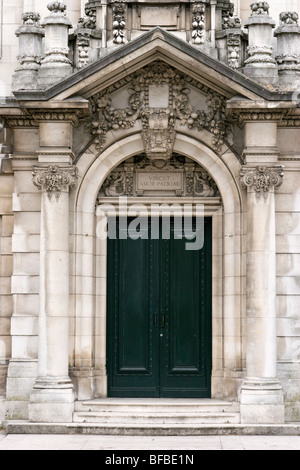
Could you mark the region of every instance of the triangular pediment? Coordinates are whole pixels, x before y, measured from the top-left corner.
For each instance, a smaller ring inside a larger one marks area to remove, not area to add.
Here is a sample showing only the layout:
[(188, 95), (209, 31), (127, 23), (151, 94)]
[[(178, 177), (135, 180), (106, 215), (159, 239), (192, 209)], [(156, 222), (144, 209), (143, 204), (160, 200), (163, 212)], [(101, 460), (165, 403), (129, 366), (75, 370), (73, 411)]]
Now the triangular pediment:
[(252, 100), (278, 100), (278, 95), (247, 78), (242, 74), (232, 69), (225, 64), (212, 58), (197, 48), (180, 39), (160, 28), (156, 28), (133, 41), (118, 49), (45, 91), (19, 92), (14, 93), (19, 102), (30, 101), (64, 101), (76, 96), (88, 99), (101, 91), (142, 68), (158, 60), (162, 61), (183, 73), (187, 74), (190, 78), (211, 89), (228, 99), (238, 96)]
[(212, 143), (215, 150), (219, 150), (228, 134), (230, 125), (226, 119), (226, 106), (227, 98), (209, 87), (161, 60), (156, 60), (134, 72), (127, 75), (111, 85), (91, 96), (89, 100), (92, 117), (90, 128), (97, 149), (101, 150), (105, 142), (106, 136), (109, 131), (120, 131), (133, 128), (139, 121), (145, 145), (145, 151), (148, 157), (153, 160), (170, 159), (172, 154), (176, 129), (185, 128), (192, 130), (209, 130), (214, 137)]

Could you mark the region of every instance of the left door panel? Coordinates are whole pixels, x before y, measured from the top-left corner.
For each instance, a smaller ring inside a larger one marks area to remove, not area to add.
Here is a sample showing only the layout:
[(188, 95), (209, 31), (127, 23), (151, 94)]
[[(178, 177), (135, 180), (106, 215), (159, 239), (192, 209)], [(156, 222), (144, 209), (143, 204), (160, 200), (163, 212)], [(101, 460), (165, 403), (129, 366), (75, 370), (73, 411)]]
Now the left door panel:
[(158, 290), (154, 273), (157, 272), (155, 251), (157, 250), (157, 241), (144, 239), (135, 240), (125, 239), (121, 235), (118, 240), (108, 240), (108, 317), (108, 352), (108, 396), (113, 397), (157, 397), (159, 392), (158, 388), (159, 376), (159, 364), (157, 338), (155, 326), (156, 315), (155, 308), (157, 301)]

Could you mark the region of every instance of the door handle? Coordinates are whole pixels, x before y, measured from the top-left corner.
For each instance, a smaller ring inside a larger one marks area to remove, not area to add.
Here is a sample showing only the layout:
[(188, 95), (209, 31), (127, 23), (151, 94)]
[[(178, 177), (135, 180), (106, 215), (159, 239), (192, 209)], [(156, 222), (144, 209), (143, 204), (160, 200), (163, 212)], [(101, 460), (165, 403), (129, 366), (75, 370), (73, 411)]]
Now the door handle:
[(161, 328), (164, 328), (165, 326), (165, 315), (166, 314), (162, 313), (162, 317)]
[(159, 313), (155, 312), (154, 319), (154, 324), (157, 329), (158, 327), (158, 314)]

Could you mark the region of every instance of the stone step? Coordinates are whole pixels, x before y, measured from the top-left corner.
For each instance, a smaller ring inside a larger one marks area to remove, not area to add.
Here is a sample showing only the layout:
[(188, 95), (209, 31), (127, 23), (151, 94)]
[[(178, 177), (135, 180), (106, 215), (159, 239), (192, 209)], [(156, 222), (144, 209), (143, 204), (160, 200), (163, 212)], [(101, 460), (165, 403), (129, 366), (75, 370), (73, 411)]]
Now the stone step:
[(190, 413), (194, 414), (201, 413), (212, 413), (216, 414), (221, 413), (239, 413), (240, 410), (239, 403), (235, 402), (226, 402), (218, 400), (178, 399), (117, 399), (110, 398), (106, 399), (99, 399), (88, 401), (75, 402), (75, 412), (114, 412), (119, 413), (126, 412), (135, 415), (138, 413), (150, 413), (185, 414)]
[(238, 424), (190, 425), (142, 425), (121, 426), (111, 425), (101, 425), (93, 423), (89, 424), (81, 423), (54, 423), (50, 424), (32, 423), (24, 421), (11, 421), (6, 423), (5, 428), (7, 434), (57, 434), (80, 435), (108, 435), (131, 436), (223, 436), (234, 435), (239, 436), (243, 435), (264, 436), (268, 435), (289, 436), (300, 436), (300, 423), (280, 425), (244, 425)]
[(75, 412), (73, 418), (74, 423), (97, 423), (100, 425), (114, 425), (118, 426), (145, 425), (149, 426), (170, 425), (184, 425), (189, 426), (205, 424), (240, 424), (239, 404), (235, 402), (226, 402), (218, 400), (178, 399), (131, 399), (109, 398), (80, 402), (75, 403)]
[(119, 412), (75, 412), (73, 418), (73, 422), (82, 423), (117, 424), (116, 425), (149, 424), (155, 425), (160, 424), (166, 424), (170, 425), (175, 424), (184, 424), (188, 425), (205, 424), (240, 424), (240, 413), (203, 413), (175, 413), (167, 414), (166, 412), (148, 413), (144, 413), (140, 412), (135, 414), (131, 413)]

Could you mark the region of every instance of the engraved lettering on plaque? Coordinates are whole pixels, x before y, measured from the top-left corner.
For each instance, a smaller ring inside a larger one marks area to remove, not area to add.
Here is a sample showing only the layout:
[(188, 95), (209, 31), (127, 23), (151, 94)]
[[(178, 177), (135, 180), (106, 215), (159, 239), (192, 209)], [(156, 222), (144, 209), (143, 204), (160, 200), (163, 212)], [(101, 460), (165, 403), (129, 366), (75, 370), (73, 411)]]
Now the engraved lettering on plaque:
[(177, 194), (182, 194), (183, 190), (183, 172), (178, 172), (170, 174), (161, 172), (147, 172), (149, 173), (141, 172), (137, 172), (136, 182), (136, 186), (137, 194), (141, 196), (144, 192), (151, 191), (159, 191), (157, 192), (165, 191), (171, 191)]

